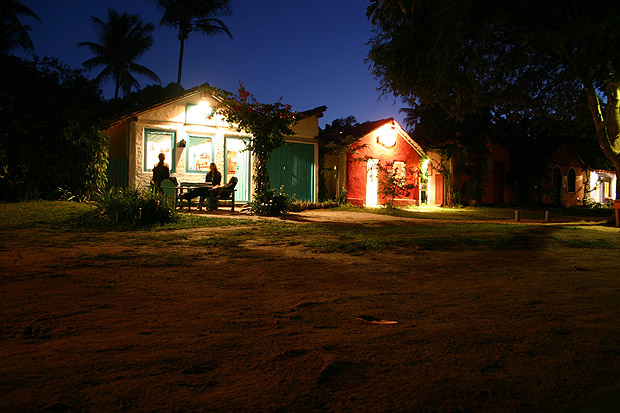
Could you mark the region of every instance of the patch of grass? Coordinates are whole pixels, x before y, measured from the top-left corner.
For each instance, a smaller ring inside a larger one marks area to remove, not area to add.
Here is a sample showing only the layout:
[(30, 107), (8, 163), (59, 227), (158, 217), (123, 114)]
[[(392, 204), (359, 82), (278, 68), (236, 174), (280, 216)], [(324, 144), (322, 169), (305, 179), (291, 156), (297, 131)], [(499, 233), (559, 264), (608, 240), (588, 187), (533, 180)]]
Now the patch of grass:
[(180, 214), (175, 222), (138, 227), (132, 224), (128, 224), (111, 226), (107, 221), (103, 220), (96, 214), (97, 208), (91, 204), (60, 201), (30, 201), (17, 203), (0, 203), (0, 230), (8, 230), (24, 228), (44, 227), (71, 231), (84, 230), (129, 231), (149, 229), (162, 231), (177, 229), (216, 227), (227, 226), (246, 226), (255, 224), (253, 220), (215, 217), (202, 217), (186, 214)]
[(96, 208), (89, 204), (58, 201), (28, 201), (30, 202), (8, 203), (0, 203), (0, 229), (9, 229), (30, 228), (44, 226), (51, 226), (56, 227), (61, 226), (74, 228), (76, 223), (82, 221), (86, 215), (91, 214)]
[(133, 260), (136, 265), (142, 267), (182, 267), (186, 266), (188, 262), (188, 258), (184, 255), (171, 251), (164, 251), (158, 254), (140, 255), (137, 259)]
[(169, 230), (178, 229), (199, 228), (220, 227), (227, 226), (242, 226), (255, 225), (254, 221), (246, 219), (211, 217), (198, 216), (189, 214), (179, 214), (178, 221), (153, 228), (156, 230)]
[(340, 252), (349, 253), (373, 251), (408, 249), (434, 251), (491, 250), (524, 249), (532, 248), (532, 243), (530, 238), (524, 235), (514, 234), (480, 234), (476, 236), (472, 236), (455, 234), (450, 236), (445, 235), (414, 237), (396, 237), (374, 236), (363, 239), (347, 239), (321, 238), (305, 243), (312, 251), (325, 253)]
[(222, 235), (215, 235), (189, 241), (188, 245), (212, 248), (220, 248), (232, 250), (239, 249), (243, 242), (252, 238), (256, 235), (255, 231), (247, 229), (241, 229), (239, 230), (232, 231)]
[(521, 220), (544, 220), (545, 212), (549, 210), (552, 222), (554, 218), (570, 218), (581, 217), (586, 218), (603, 217), (609, 217), (613, 210), (608, 208), (593, 209), (591, 208), (566, 208), (544, 207), (441, 207), (415, 206), (395, 209), (379, 208), (364, 208), (347, 205), (336, 208), (335, 210), (357, 212), (363, 212), (407, 218), (411, 218), (441, 220), (514, 220), (515, 210), (519, 210)]
[(152, 253), (144, 254), (140, 254), (127, 252), (113, 253), (105, 253), (90, 255), (82, 255), (77, 257), (76, 261), (72, 267), (101, 267), (114, 266), (153, 267), (184, 267), (187, 263), (188, 259), (185, 255), (172, 251), (163, 251), (156, 254)]
[(231, 237), (220, 235), (216, 235), (194, 240), (189, 241), (188, 244), (192, 246), (204, 247), (213, 248), (236, 248), (239, 244), (239, 240)]
[(170, 246), (181, 245), (186, 242), (188, 238), (186, 234), (172, 233), (167, 233), (160, 231), (155, 232), (149, 232), (137, 234), (133, 234), (126, 238), (125, 244), (133, 246), (140, 245), (165, 246)]
[(612, 249), (617, 248), (617, 245), (613, 243), (603, 239), (559, 239), (554, 237), (554, 239), (566, 247), (571, 248), (599, 249)]
[(569, 248), (596, 249), (612, 249), (616, 248), (620, 249), (620, 238), (616, 231), (594, 231), (590, 228), (586, 227), (582, 228), (578, 227), (563, 227), (557, 229), (550, 238), (550, 242)]
[(374, 239), (362, 240), (356, 240), (344, 241), (324, 239), (320, 239), (309, 243), (307, 245), (312, 251), (324, 253), (332, 253), (336, 252), (349, 253), (371, 251), (381, 251), (389, 247), (390, 243)]
[(240, 230), (235, 230), (230, 233), (231, 238), (232, 237), (241, 238), (248, 238), (253, 237), (256, 233), (256, 231), (249, 229), (238, 229)]
[(416, 239), (411, 243), (421, 250), (438, 251), (446, 250), (450, 251), (459, 250), (485, 249), (490, 250), (525, 249), (532, 248), (531, 238), (523, 235), (485, 234), (476, 237), (468, 236), (455, 236), (449, 237), (445, 236), (422, 238)]
[(273, 241), (279, 241), (288, 240), (292, 237), (303, 237), (314, 236), (324, 234), (331, 234), (335, 231), (343, 230), (343, 227), (321, 224), (298, 224), (281, 222), (267, 221), (262, 221), (260, 227), (261, 229), (260, 234)]

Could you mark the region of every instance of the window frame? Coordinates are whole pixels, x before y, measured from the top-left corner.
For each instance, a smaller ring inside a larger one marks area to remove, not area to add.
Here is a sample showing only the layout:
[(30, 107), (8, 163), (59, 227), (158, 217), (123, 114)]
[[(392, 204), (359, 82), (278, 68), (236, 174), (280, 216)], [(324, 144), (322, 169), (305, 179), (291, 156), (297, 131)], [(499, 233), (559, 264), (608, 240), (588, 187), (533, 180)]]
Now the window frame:
[(152, 172), (152, 168), (150, 168), (147, 164), (148, 137), (150, 133), (167, 133), (171, 134), (170, 159), (167, 159), (167, 162), (170, 168), (171, 173), (175, 172), (175, 153), (174, 149), (176, 146), (176, 140), (177, 134), (175, 130), (164, 129), (148, 128), (144, 128), (143, 137), (143, 172)]
[(188, 141), (185, 152), (186, 159), (185, 172), (189, 174), (206, 174), (210, 171), (208, 169), (204, 170), (193, 170), (189, 168), (190, 164), (189, 155), (190, 157), (190, 150), (192, 138), (202, 139), (206, 139), (210, 140), (211, 144), (211, 151), (210, 155), (211, 159), (211, 162), (215, 162), (215, 135), (208, 135), (188, 134)]
[(393, 173), (398, 180), (400, 185), (406, 185), (407, 175), (406, 162), (404, 161), (394, 161), (393, 164), (392, 169), (393, 167)]
[[(567, 175), (567, 187), (566, 189), (567, 193), (576, 193), (577, 185), (577, 176), (576, 171), (574, 168), (570, 167), (568, 170)], [(571, 172), (574, 174), (572, 181), (571, 179)], [(572, 185), (572, 191), (571, 188), (571, 183)]]

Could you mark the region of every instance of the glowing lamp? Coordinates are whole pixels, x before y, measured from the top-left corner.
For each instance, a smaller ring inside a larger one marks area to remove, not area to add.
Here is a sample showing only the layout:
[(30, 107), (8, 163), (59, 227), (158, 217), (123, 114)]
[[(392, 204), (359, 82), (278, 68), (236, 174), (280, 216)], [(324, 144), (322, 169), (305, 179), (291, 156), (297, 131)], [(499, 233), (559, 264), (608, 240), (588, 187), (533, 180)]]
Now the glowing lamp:
[(387, 148), (391, 148), (395, 146), (396, 142), (396, 135), (395, 131), (391, 129), (385, 128), (377, 137), (377, 143), (378, 143)]

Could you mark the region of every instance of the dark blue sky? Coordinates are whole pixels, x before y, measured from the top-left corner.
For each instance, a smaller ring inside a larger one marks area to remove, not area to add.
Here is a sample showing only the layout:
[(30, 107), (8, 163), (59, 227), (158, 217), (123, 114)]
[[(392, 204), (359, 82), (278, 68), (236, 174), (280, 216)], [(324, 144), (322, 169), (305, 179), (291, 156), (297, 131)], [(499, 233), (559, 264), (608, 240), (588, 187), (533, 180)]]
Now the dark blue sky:
[[(376, 88), (378, 84), (364, 61), (369, 48), (366, 44), (372, 36), (372, 26), (365, 15), (368, 2), (361, 0), (230, 0), (234, 15), (222, 18), (233, 34), (233, 40), (224, 35), (209, 37), (193, 33), (186, 44), (182, 84), (188, 88), (207, 82), (214, 86), (235, 92), (240, 80), (261, 102), (273, 102), (281, 97), (296, 110), (301, 111), (324, 105), (328, 107), (320, 126), (336, 118), (353, 115), (361, 122), (391, 117), (401, 121), (402, 117), (398, 111), (403, 105), (392, 97), (381, 97)], [(154, 45), (139, 62), (157, 73), (164, 86), (176, 80), (179, 45), (175, 30), (159, 26), (160, 16), (153, 3), (143, 0), (22, 0), (43, 20), (42, 24), (30, 19), (24, 19), (23, 23), (32, 25), (31, 35), (37, 55), (56, 57), (71, 67), (81, 67), (81, 63), (92, 56), (86, 48), (78, 48), (75, 43), (83, 41), (95, 41), (90, 15), (104, 19), (108, 8), (139, 14), (145, 22), (151, 22), (158, 27), (153, 33)], [(113, 96), (112, 84), (103, 87), (106, 98)], [(153, 82), (138, 77), (142, 87)], [(93, 77), (98, 73), (95, 69), (89, 76)]]

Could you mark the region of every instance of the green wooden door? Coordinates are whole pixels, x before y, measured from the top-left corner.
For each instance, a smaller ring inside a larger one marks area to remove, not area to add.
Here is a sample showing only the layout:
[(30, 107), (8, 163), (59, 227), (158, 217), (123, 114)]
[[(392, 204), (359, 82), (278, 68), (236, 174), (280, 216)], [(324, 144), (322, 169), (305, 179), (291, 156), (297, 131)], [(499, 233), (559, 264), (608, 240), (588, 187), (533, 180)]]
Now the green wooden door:
[(236, 187), (235, 201), (246, 202), (250, 202), (251, 182), (251, 152), (245, 149), (245, 141), (239, 138), (225, 136), (225, 182), (227, 183), (234, 175), (238, 180)]
[(279, 148), (272, 153), (267, 165), (269, 174), (271, 187), (277, 189), (284, 185), (284, 192), (290, 196), (295, 195), (298, 200), (309, 201), (314, 201), (314, 145), (310, 144), (296, 143), (290, 143)]

